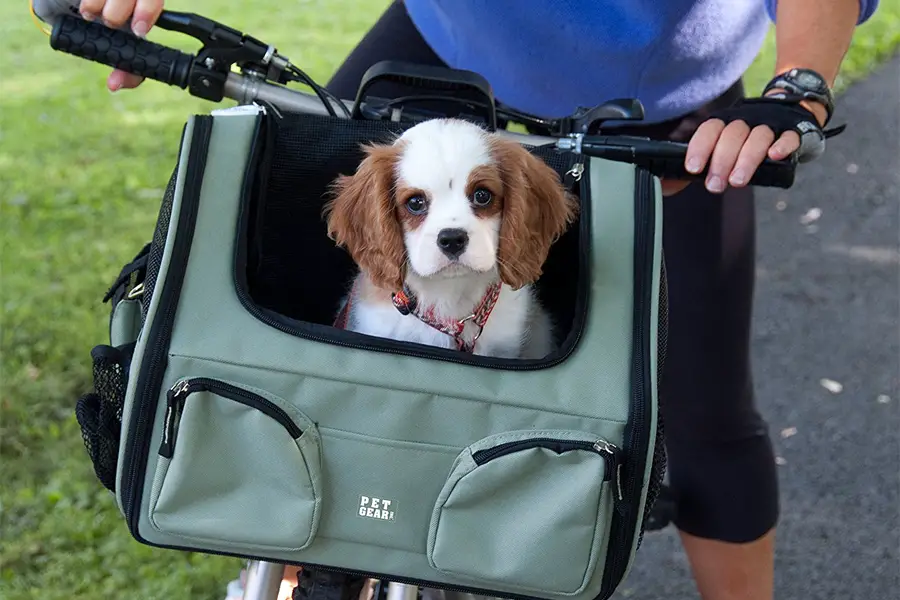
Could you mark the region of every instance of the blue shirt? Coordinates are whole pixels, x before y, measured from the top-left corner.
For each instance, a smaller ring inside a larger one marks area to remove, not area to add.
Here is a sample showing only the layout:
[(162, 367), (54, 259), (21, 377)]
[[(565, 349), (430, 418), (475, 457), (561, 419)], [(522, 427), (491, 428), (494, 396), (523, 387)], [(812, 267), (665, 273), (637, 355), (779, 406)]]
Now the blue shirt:
[[(775, 14), (775, 0), (406, 0), (408, 14), (427, 42), (449, 66), (478, 72), (491, 83), (497, 100), (517, 109), (546, 117), (566, 116), (580, 106), (590, 107), (612, 98), (638, 98), (644, 105), (647, 123), (658, 122), (689, 113), (722, 94), (741, 77), (759, 53)], [(879, 0), (860, 0), (859, 24), (870, 18)]]

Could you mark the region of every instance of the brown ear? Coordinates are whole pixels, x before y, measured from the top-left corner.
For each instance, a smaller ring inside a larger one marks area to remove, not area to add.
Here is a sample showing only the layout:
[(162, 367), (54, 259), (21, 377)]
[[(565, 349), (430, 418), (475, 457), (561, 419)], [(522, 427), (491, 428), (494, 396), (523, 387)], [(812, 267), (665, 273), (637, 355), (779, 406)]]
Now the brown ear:
[(500, 170), (503, 183), (503, 207), (498, 254), (501, 279), (510, 287), (519, 288), (536, 280), (540, 277), (551, 246), (575, 219), (578, 212), (577, 200), (564, 188), (557, 173), (542, 160), (533, 155), (517, 142), (496, 137), (492, 142), (492, 153)]
[(325, 205), (324, 214), (327, 221), (329, 237), (348, 251), (359, 267), (369, 275), (375, 285), (394, 291), (402, 287), (405, 274), (405, 247), (401, 228), (395, 213), (394, 191), (395, 183), (394, 171), (400, 150), (396, 146), (379, 145), (364, 147), (365, 157), (353, 176), (339, 176), (333, 184), (333, 198)]

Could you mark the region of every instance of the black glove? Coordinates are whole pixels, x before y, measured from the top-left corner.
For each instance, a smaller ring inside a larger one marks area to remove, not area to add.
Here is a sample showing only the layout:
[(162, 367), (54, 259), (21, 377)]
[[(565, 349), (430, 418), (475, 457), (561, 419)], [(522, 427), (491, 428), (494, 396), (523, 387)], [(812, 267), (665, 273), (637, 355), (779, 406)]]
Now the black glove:
[(826, 139), (844, 131), (845, 125), (824, 131), (819, 125), (814, 115), (799, 103), (800, 98), (782, 98), (762, 97), (741, 100), (732, 106), (712, 113), (709, 117), (723, 120), (726, 124), (738, 120), (744, 121), (751, 129), (760, 125), (765, 125), (772, 129), (777, 140), (785, 131), (795, 131), (800, 135), (801, 145), (797, 152), (798, 162), (807, 162), (819, 157), (824, 152)]

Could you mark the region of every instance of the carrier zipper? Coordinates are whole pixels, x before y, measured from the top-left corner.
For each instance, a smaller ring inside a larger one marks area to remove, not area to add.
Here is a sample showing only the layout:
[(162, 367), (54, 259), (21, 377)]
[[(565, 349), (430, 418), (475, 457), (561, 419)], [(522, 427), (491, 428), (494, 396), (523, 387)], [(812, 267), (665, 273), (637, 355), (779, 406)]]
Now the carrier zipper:
[(149, 444), (142, 442), (150, 435), (162, 380), (167, 366), (167, 358), (170, 336), (193, 236), (212, 128), (212, 117), (198, 114), (195, 118), (186, 170), (189, 175), (185, 180), (175, 233), (175, 241), (173, 245), (157, 311), (149, 331), (146, 346), (148, 351), (141, 365), (136, 389), (142, 391), (136, 402), (136, 415), (130, 423), (124, 457), (124, 470), (123, 509), (132, 534), (137, 540), (144, 541), (139, 532), (139, 511), (134, 509), (143, 490), (141, 483), (143, 470), (146, 464)]
[(629, 459), (624, 480), (624, 495), (634, 500), (629, 504), (622, 503), (620, 515), (613, 518), (609, 543), (610, 555), (607, 561), (601, 592), (597, 599), (608, 599), (622, 580), (630, 557), (637, 524), (635, 513), (649, 447), (650, 415), (646, 408), (647, 397), (651, 385), (649, 333), (650, 327), (649, 307), (652, 300), (652, 270), (647, 265), (653, 260), (655, 245), (649, 237), (656, 218), (652, 174), (638, 167), (635, 171), (635, 221), (636, 225), (635, 262), (635, 300), (633, 326), (632, 398), (632, 413), (625, 430), (624, 445), (629, 451)]
[(187, 399), (192, 394), (202, 391), (208, 391), (258, 410), (275, 420), (286, 429), (293, 439), (297, 439), (304, 433), (282, 408), (261, 396), (247, 391), (227, 383), (207, 378), (195, 378), (186, 380), (181, 380), (171, 387), (167, 393), (167, 406), (164, 421), (163, 436), (158, 453), (167, 458), (172, 458), (174, 451), (176, 426), (179, 420)]
[[(567, 342), (564, 352), (551, 359), (504, 359), (472, 355), (462, 358), (459, 352), (427, 345), (401, 342), (385, 338), (363, 341), (360, 334), (345, 332), (347, 337), (353, 336), (353, 342), (342, 339), (332, 331), (328, 336), (315, 333), (316, 328), (326, 330), (326, 326), (311, 324), (305, 328), (298, 327), (295, 322), (258, 306), (248, 294), (245, 274), (236, 271), (235, 276), (239, 284), (235, 286), (238, 298), (248, 312), (266, 325), (293, 336), (348, 348), (422, 358), (429, 358), (454, 363), (511, 371), (530, 371), (553, 367), (565, 361), (574, 351), (583, 336), (584, 316), (575, 316), (582, 321), (576, 324), (574, 339)], [(573, 155), (573, 165), (568, 173), (578, 174), (577, 182), (581, 192), (579, 246), (579, 265), (582, 275), (578, 284), (577, 296), (578, 308), (583, 313), (588, 300), (590, 273), (591, 206), (589, 177), (581, 177), (584, 170), (583, 158)], [(246, 268), (246, 237), (236, 245), (236, 270), (240, 270), (242, 264)], [(242, 217), (240, 225), (242, 231), (247, 225), (246, 217)]]
[(606, 465), (604, 477), (604, 481), (615, 481), (615, 493), (614, 497), (616, 510), (622, 514), (624, 497), (621, 474), (622, 457), (620, 449), (613, 444), (601, 439), (595, 441), (567, 440), (548, 438), (535, 438), (508, 442), (489, 448), (474, 452), (472, 456), (476, 465), (481, 466), (503, 456), (533, 448), (545, 448), (560, 454), (571, 451), (578, 450), (595, 452), (603, 457)]

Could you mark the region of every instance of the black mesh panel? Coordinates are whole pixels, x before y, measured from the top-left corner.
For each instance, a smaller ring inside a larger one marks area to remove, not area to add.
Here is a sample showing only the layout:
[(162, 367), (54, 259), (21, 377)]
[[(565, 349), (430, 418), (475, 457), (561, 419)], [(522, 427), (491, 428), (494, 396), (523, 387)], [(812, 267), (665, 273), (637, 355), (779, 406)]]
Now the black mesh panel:
[(94, 391), (79, 398), (76, 405), (76, 417), (82, 432), (83, 441), (94, 468), (96, 475), (104, 486), (111, 491), (115, 491), (115, 479), (124, 403), (126, 392), (128, 371), (133, 345), (120, 348), (105, 346), (97, 346), (92, 350)]
[[(330, 185), (339, 174), (353, 174), (363, 157), (361, 146), (366, 143), (390, 142), (409, 125), (389, 122), (353, 121), (306, 115), (288, 114), (275, 126), (270, 168), (263, 193), (254, 198), (250, 210), (251, 230), (248, 235), (247, 287), (253, 301), (264, 308), (293, 319), (326, 325), (332, 323), (341, 299), (355, 272), (355, 266), (349, 255), (328, 238), (322, 213)], [(571, 323), (578, 276), (578, 229), (575, 225), (555, 246), (547, 262), (548, 279), (541, 282), (541, 298), (560, 323)], [(571, 156), (559, 153), (551, 148), (535, 148), (533, 152), (561, 174), (570, 168)]]

